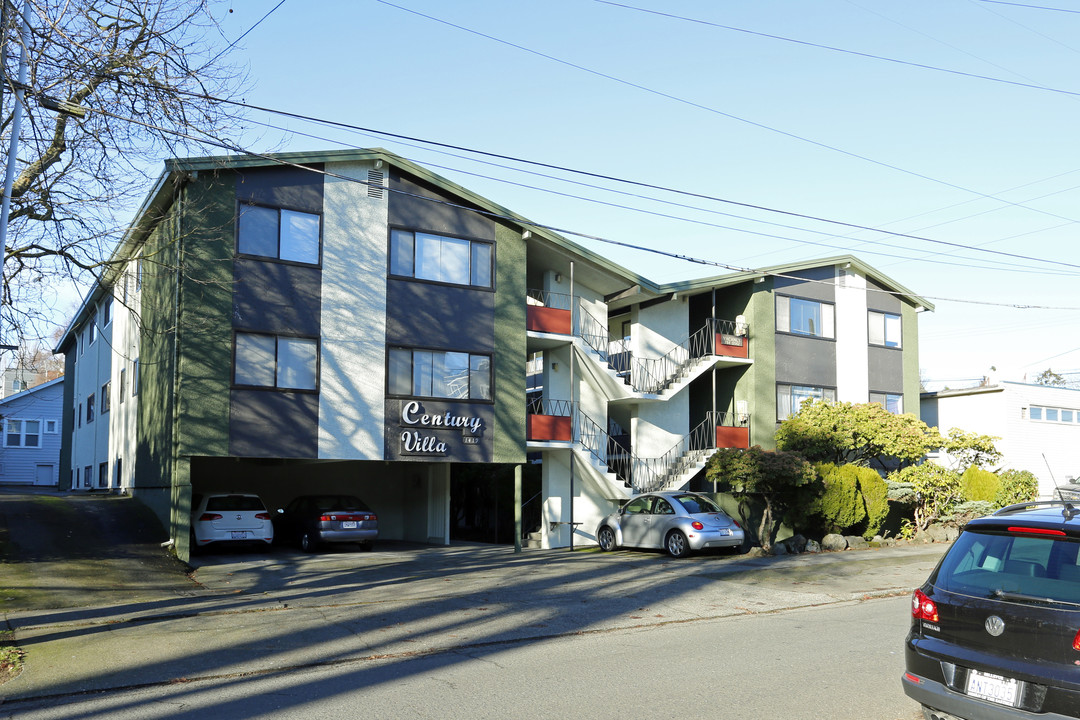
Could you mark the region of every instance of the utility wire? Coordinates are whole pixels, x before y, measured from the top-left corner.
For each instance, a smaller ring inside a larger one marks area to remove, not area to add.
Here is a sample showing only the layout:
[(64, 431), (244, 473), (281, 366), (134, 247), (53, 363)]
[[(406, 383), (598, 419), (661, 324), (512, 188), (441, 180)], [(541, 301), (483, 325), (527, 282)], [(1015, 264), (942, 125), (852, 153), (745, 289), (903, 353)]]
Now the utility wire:
[[(739, 266), (615, 240), (610, 238), (536, 222), (517, 216), (499, 213), (385, 186), (317, 168), (310, 167), (275, 156), (246, 149), (233, 143), (190, 135), (179, 131), (160, 127), (139, 119), (119, 115), (106, 110), (96, 110), (102, 114), (156, 131), (169, 134), (198, 143), (261, 159), (280, 165), (370, 187), (374, 187), (405, 196), (482, 215), (489, 218), (577, 237), (605, 244), (654, 254), (691, 263), (720, 268), (739, 273), (774, 277), (835, 286), (835, 282), (824, 280), (814, 280), (778, 272)], [(918, 296), (926, 299), (967, 304), (1022, 309), (1061, 310), (1080, 311), (1080, 307), (1042, 305), (985, 301), (935, 296)], [(909, 296), (909, 293), (867, 287), (866, 291), (895, 296)]]
[(211, 65), (223, 55), (235, 46), (240, 41), (254, 30), (264, 21), (284, 4), (287, 0), (281, 0), (251, 27), (237, 38), (231, 42), (220, 52), (211, 59), (206, 65)]
[(834, 146), (728, 113), (712, 107), (574, 63), (562, 59), (527, 47), (384, 0), (374, 0), (378, 3), (499, 43), (608, 80), (715, 114), (809, 144), (934, 183), (1041, 214), (1065, 220), (1074, 219), (1015, 203), (967, 188)]
[(606, 0), (593, 0), (598, 3), (640, 12), (732, 31), (770, 39), (872, 59), (912, 67), (1026, 88), (1042, 90), (1076, 97), (1080, 97), (1080, 92), (1061, 89), (1034, 83), (1028, 83), (974, 73), (956, 70), (857, 51), (750, 30), (685, 16), (668, 13)]
[(1012, 2), (1007, 2), (1003, 0), (975, 0), (981, 2), (1013, 6), (1034, 9), (1080, 14), (1080, 10), (1068, 9), (1035, 5)]
[[(1080, 268), (1080, 265), (1067, 263), (1057, 259), (1047, 259), (978, 247), (836, 220), (708, 195), (639, 181), (496, 153), (340, 122), (333, 121), (233, 100), (187, 91), (178, 92), (202, 99), (333, 127), (374, 134), (398, 140), (405, 140), (543, 168), (649, 189), (802, 219), (825, 223), (858, 230), (880, 233), (885, 235), (1027, 261)], [(1010, 205), (1025, 206), (1009, 202), (993, 196), (975, 193)], [(1073, 223), (1078, 221), (1048, 213), (1054, 217)], [(735, 216), (755, 222), (766, 222), (742, 216)], [(807, 232), (821, 232), (803, 228)]]

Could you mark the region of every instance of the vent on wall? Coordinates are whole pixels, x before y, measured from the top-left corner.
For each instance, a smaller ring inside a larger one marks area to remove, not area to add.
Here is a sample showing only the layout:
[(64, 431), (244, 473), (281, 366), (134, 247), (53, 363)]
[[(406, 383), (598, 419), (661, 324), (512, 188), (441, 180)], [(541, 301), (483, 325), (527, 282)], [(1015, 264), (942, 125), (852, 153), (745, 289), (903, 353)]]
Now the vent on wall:
[(368, 184), (367, 195), (371, 198), (382, 198), (384, 194), (383, 184), (384, 180), (384, 172), (377, 170), (368, 170)]

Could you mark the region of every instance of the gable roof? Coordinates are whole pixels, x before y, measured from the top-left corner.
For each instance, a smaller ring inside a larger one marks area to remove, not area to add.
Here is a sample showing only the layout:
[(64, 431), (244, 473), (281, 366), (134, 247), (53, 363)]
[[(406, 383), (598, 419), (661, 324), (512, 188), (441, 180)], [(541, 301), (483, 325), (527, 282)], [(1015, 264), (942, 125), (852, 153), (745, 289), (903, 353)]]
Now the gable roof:
[(32, 388), (15, 393), (0, 400), (0, 406), (2, 406), (16, 400), (21, 400), (29, 398), (33, 394), (41, 392), (56, 385), (62, 385), (64, 379), (63, 375), (59, 377), (41, 384)]

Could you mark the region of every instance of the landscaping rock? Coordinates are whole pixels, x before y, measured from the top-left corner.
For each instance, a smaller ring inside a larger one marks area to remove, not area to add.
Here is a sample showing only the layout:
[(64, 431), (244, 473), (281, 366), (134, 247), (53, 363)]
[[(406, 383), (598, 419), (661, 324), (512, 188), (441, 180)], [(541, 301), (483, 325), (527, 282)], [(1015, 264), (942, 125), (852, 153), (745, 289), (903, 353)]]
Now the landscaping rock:
[(825, 551), (839, 551), (847, 549), (847, 541), (843, 536), (836, 534), (828, 534), (821, 540), (821, 548)]
[(861, 536), (848, 536), (844, 538), (846, 539), (848, 549), (868, 549), (868, 542)]
[(931, 542), (948, 542), (950, 541), (948, 529), (944, 526), (935, 524), (927, 528), (924, 534)]
[(775, 556), (785, 555), (788, 554), (788, 549), (785, 543), (782, 541), (774, 544), (771, 548), (771, 554)]
[(807, 545), (807, 539), (800, 534), (797, 534), (785, 540), (785, 544), (790, 552), (793, 554), (798, 554), (804, 552)]
[(805, 547), (804, 552), (809, 553), (817, 553), (821, 552), (821, 546), (817, 541), (813, 540), (808, 540)]

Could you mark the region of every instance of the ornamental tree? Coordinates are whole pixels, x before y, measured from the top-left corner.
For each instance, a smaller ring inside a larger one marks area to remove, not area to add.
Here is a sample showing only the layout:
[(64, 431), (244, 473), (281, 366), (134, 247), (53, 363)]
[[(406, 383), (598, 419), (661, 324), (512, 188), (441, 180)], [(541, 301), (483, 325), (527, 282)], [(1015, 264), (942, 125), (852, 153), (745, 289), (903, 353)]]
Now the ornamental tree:
[(984, 468), (997, 463), (1002, 459), (1002, 453), (996, 448), (996, 442), (1002, 438), (996, 436), (980, 435), (953, 428), (945, 439), (943, 447), (947, 454), (955, 460), (958, 470), (962, 473), (971, 467)]
[(812, 462), (851, 463), (885, 469), (890, 459), (903, 468), (920, 460), (930, 451), (941, 446), (943, 441), (936, 429), (929, 427), (912, 414), (893, 414), (877, 403), (856, 404), (848, 402), (834, 402), (825, 400), (804, 402), (797, 413), (782, 422), (776, 433), (776, 443), (779, 450), (797, 452)]
[(739, 500), (756, 499), (761, 500), (764, 510), (756, 533), (764, 550), (770, 550), (778, 521), (798, 498), (800, 489), (818, 481), (817, 475), (810, 464), (797, 453), (765, 451), (758, 445), (745, 450), (733, 448), (718, 449), (708, 460), (705, 469), (706, 479)]

